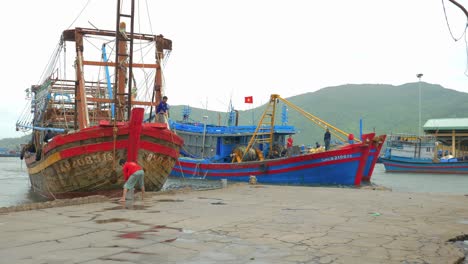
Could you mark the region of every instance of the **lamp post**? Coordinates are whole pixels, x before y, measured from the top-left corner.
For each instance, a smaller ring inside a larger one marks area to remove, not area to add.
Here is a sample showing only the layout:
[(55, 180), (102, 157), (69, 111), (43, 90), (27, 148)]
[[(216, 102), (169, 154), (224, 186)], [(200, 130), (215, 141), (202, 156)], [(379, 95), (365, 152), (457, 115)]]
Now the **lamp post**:
[(419, 80), (418, 84), (419, 92), (419, 121), (418, 132), (418, 136), (421, 136), (421, 77), (424, 75), (421, 73), (417, 74), (416, 76)]
[(201, 148), (202, 153), (201, 156), (203, 160), (204, 155), (205, 145), (206, 129), (207, 122), (208, 118), (208, 116), (203, 116), (204, 127), (203, 134), (202, 149)]

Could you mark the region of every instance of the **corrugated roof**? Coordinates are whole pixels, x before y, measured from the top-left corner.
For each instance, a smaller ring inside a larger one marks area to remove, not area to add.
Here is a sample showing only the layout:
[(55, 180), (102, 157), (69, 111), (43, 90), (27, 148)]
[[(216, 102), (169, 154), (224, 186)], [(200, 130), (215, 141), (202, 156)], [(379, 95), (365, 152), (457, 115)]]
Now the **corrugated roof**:
[(438, 131), (445, 130), (464, 130), (468, 129), (468, 118), (444, 118), (442, 119), (430, 119), (424, 124), (423, 129), (426, 130), (440, 130)]

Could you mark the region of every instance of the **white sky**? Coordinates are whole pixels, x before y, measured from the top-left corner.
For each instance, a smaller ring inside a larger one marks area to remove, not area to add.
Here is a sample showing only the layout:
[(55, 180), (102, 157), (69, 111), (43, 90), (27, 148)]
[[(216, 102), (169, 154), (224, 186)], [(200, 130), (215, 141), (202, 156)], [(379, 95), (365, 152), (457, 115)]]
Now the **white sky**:
[[(440, 0), (348, 0), (322, 1), (300, 0), (283, 1), (277, 0), (173, 0), (167, 1), (141, 0), (141, 28), (144, 33), (151, 33), (146, 12), (146, 1), (150, 10), (153, 34), (162, 34), (173, 41), (173, 51), (165, 69), (166, 91), (171, 105), (187, 105), (226, 112), (231, 97), (236, 109), (242, 110), (258, 106), (268, 100), (270, 94), (277, 93), (284, 97), (288, 97), (317, 90), (325, 87), (353, 83), (374, 83), (398, 85), (417, 81), (416, 74), (420, 72), (424, 73), (423, 81), (442, 85), (447, 88), (468, 92), (468, 78), (464, 74), (466, 66), (466, 49), (464, 40), (454, 42), (449, 34)], [(0, 111), (0, 138), (22, 136), (15, 128), (15, 123), (25, 105), (25, 89), (38, 82), (42, 72), (63, 30), (67, 29), (89, 0), (50, 0), (46, 1), (26, 0), (0, 1), (2, 33), (0, 48), (2, 52)], [(102, 29), (115, 29), (115, 0), (90, 0), (88, 6), (73, 26), (90, 27), (88, 21)], [(449, 21), (456, 36), (460, 36), (466, 23), (465, 15), (452, 4), (446, 0)], [(244, 96), (254, 96), (254, 105), (244, 105)], [(468, 7), (468, 0), (458, 1)]]

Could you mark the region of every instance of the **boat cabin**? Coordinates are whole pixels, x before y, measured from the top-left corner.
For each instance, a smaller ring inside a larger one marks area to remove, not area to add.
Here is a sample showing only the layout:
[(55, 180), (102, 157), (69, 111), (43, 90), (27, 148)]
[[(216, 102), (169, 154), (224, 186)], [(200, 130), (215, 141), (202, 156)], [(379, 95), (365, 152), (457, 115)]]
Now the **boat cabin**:
[(452, 155), (458, 159), (468, 160), (468, 118), (444, 118), (442, 119), (429, 119), (423, 127), (424, 133), (435, 137), (437, 141), (443, 143), (438, 145), (438, 151)]
[[(202, 123), (186, 123), (174, 122), (171, 127), (178, 135), (184, 139), (184, 146), (180, 153), (184, 156), (195, 158), (203, 158), (218, 162), (231, 162), (232, 158), (231, 155), (236, 148), (247, 146), (256, 129), (256, 126), (228, 126), (206, 125)], [(274, 125), (273, 142), (274, 149), (278, 152), (277, 155), (280, 155), (284, 148), (287, 136), (296, 133), (293, 126), (283, 125)], [(261, 151), (264, 157), (268, 157), (269, 143), (260, 143), (255, 145), (255, 148)]]

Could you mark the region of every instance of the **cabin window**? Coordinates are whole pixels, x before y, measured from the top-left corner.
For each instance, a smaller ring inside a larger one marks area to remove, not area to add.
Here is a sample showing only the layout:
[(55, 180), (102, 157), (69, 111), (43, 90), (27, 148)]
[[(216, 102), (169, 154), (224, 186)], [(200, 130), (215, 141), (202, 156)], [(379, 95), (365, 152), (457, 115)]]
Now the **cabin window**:
[(235, 144), (239, 144), (240, 142), (240, 137), (224, 137), (223, 140), (223, 144), (228, 145)]

